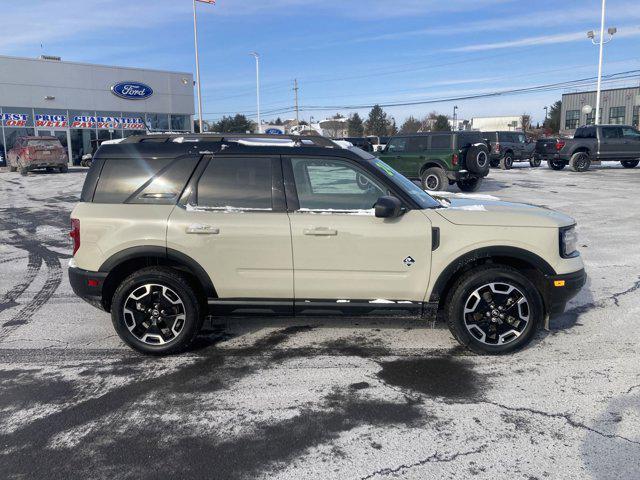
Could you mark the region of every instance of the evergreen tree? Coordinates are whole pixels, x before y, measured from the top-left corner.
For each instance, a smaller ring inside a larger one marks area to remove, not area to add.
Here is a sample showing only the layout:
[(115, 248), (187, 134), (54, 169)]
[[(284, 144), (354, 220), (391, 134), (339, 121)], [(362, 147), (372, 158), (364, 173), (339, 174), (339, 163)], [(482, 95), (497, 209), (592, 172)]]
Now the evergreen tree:
[(419, 131), (422, 124), (419, 120), (412, 116), (409, 116), (402, 125), (400, 129), (400, 134), (409, 134), (416, 133)]
[(351, 137), (360, 137), (364, 136), (364, 124), (362, 119), (357, 112), (350, 116), (347, 123), (348, 129), (348, 135)]
[(439, 114), (436, 118), (432, 128), (432, 131), (451, 131), (451, 127), (448, 119), (445, 115)]
[(542, 126), (549, 130), (553, 133), (558, 133), (560, 129), (560, 123), (562, 103), (560, 100), (550, 106), (549, 111), (549, 115)]
[(365, 124), (365, 130), (368, 135), (380, 136), (384, 136), (388, 135), (388, 131), (389, 123), (387, 119), (387, 115), (384, 111), (380, 106), (376, 104), (371, 110), (369, 114), (368, 118)]
[(212, 131), (220, 133), (241, 133), (252, 132), (256, 130), (256, 124), (244, 115), (240, 114), (236, 114), (235, 116), (223, 116), (221, 120), (212, 124)]

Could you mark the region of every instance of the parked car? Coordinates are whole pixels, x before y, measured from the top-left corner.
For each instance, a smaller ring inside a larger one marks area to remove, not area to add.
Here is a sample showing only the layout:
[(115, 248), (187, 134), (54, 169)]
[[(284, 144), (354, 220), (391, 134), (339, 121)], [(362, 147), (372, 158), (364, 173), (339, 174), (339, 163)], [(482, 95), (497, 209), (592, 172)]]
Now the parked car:
[(111, 313), (113, 324), (121, 339), (136, 350), (151, 354), (175, 353), (188, 347), (200, 330), (205, 315), (262, 314), (310, 315), (314, 313), (408, 315), (432, 318), (440, 311), (457, 340), (476, 352), (494, 354), (510, 352), (527, 344), (548, 315), (563, 311), (566, 302), (584, 285), (586, 274), (577, 248), (574, 219), (562, 214), (528, 205), (465, 199), (435, 199), (383, 161), (357, 148), (343, 149), (321, 137), (270, 136), (268, 143), (262, 135), (184, 135), (160, 137), (131, 137), (116, 145), (101, 146), (85, 179), (80, 201), (71, 214), (73, 254), (69, 269), (70, 284), (77, 295)]
[(391, 138), (384, 149), (376, 155), (404, 175), (411, 179), (420, 180), (424, 189), (431, 191), (444, 190), (450, 185), (456, 183), (461, 190), (467, 192), (475, 191), (480, 187), (481, 181), (489, 172), (489, 154), (487, 144), (479, 132), (431, 132), (397, 136)]
[(576, 131), (573, 138), (561, 139), (556, 139), (555, 148), (556, 152), (547, 155), (548, 166), (555, 170), (561, 170), (568, 164), (574, 171), (581, 172), (588, 170), (592, 162), (598, 161), (619, 161), (626, 168), (635, 168), (640, 162), (640, 132), (634, 127), (626, 125), (593, 125), (580, 127)]
[(18, 169), (21, 175), (27, 175), (29, 171), (40, 169), (45, 169), (48, 171), (58, 170), (62, 173), (66, 173), (68, 169), (68, 156), (66, 151), (57, 137), (49, 136), (24, 136), (17, 138), (13, 148), (7, 152), (7, 157), (9, 169), (14, 172)]
[(528, 161), (532, 167), (540, 167), (541, 161), (534, 155), (535, 145), (523, 132), (507, 131), (492, 131), (490, 132), (482, 132), (482, 136), (490, 142), (490, 163), (492, 167), (499, 167), (502, 169), (511, 169), (515, 161)]

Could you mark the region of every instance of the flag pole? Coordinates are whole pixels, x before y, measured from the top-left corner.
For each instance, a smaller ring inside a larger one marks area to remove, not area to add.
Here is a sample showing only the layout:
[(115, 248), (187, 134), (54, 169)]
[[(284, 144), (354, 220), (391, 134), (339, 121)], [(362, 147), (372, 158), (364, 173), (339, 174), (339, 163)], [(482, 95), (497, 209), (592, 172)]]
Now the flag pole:
[(195, 57), (196, 67), (196, 78), (197, 90), (198, 106), (199, 128), (199, 132), (203, 133), (202, 103), (201, 94), (200, 72), (199, 65), (198, 44), (197, 23), (196, 4), (196, 0), (193, 0), (193, 10), (194, 32)]

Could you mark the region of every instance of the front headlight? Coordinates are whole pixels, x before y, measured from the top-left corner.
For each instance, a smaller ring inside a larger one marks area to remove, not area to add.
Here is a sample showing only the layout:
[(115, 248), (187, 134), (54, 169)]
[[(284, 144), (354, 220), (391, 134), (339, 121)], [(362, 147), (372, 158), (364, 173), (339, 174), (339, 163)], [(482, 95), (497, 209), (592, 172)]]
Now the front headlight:
[(574, 225), (568, 227), (564, 227), (560, 229), (560, 253), (563, 258), (567, 258), (574, 257), (578, 255), (577, 249), (578, 239), (576, 229)]

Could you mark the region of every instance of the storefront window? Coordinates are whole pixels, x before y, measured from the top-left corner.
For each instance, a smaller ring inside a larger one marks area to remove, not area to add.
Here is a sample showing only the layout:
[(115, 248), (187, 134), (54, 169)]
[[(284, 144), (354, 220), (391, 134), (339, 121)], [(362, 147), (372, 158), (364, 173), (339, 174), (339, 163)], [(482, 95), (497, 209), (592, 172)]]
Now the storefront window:
[(35, 127), (40, 130), (45, 130), (45, 131), (65, 129), (69, 126), (67, 110), (49, 109), (35, 109)]
[(33, 128), (4, 128), (5, 146), (7, 152), (12, 149), (17, 139), (24, 136), (33, 136), (35, 133)]
[(146, 133), (145, 117), (145, 113), (133, 112), (122, 112), (123, 128), (123, 136), (126, 137), (137, 134), (142, 134)]
[(169, 118), (168, 114), (147, 114), (146, 119), (147, 126), (149, 130), (154, 131), (166, 131), (170, 130), (169, 125)]
[(172, 114), (170, 118), (171, 122), (171, 131), (186, 131), (191, 132), (190, 124), (190, 120), (191, 120), (189, 115), (176, 115)]
[(82, 159), (82, 156), (88, 154), (93, 154), (97, 148), (96, 138), (97, 138), (95, 129), (71, 129), (70, 131), (71, 149), (72, 161), (74, 165), (79, 165)]
[[(0, 107), (0, 124), (3, 128), (4, 140), (4, 148), (0, 149), (0, 156), (2, 156), (2, 163), (6, 162), (6, 153), (13, 148), (16, 141), (19, 137), (25, 136), (34, 135), (33, 122), (33, 110), (29, 109), (13, 107)], [(2, 143), (2, 137), (0, 137), (0, 143)]]

